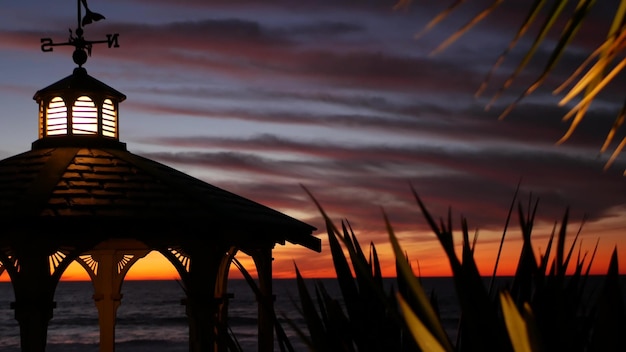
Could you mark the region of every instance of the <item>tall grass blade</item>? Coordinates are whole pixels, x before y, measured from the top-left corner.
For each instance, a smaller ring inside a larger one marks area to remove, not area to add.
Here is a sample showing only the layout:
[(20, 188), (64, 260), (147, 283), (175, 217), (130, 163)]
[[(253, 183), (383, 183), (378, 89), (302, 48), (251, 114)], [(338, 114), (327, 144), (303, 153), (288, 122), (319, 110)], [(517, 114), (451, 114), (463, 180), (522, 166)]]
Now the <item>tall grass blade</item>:
[(541, 259), (540, 266), (538, 272), (542, 274), (542, 276), (543, 276), (548, 273), (546, 272), (549, 259), (556, 231), (556, 224), (555, 224), (552, 229), (548, 242), (544, 256)]
[[(570, 249), (564, 263), (563, 264), (566, 269), (569, 265), (570, 259), (572, 255), (574, 248), (574, 247), (577, 242), (579, 237), (582, 230), (582, 228), (586, 221), (586, 215), (581, 222), (581, 223), (572, 243), (570, 247)], [(564, 218), (564, 221), (567, 221), (567, 218)]]
[(585, 273), (585, 276), (588, 277), (590, 273), (592, 264), (594, 261), (597, 251), (599, 243), (599, 238), (596, 242), (596, 244), (593, 251), (589, 262)]
[(535, 213), (531, 210), (526, 218), (520, 203), (518, 207), (519, 220), (522, 232), (523, 243), (511, 289), (511, 294), (515, 299), (518, 304), (529, 301), (531, 296), (534, 280), (538, 271), (538, 267), (534, 253), (531, 236), (533, 230)]
[(490, 282), (488, 291), (491, 296), (493, 291), (493, 287), (497, 273), (498, 268), (504, 242), (509, 225), (515, 203), (520, 189), (521, 179), (518, 183), (511, 202), (507, 215), (497, 254), (496, 256), (496, 260), (494, 264), (494, 268)]
[(565, 250), (565, 244), (567, 225), (569, 214), (569, 209), (567, 207), (562, 221), (561, 226), (557, 240), (556, 257), (556, 275), (561, 278), (565, 276), (567, 268), (564, 252)]

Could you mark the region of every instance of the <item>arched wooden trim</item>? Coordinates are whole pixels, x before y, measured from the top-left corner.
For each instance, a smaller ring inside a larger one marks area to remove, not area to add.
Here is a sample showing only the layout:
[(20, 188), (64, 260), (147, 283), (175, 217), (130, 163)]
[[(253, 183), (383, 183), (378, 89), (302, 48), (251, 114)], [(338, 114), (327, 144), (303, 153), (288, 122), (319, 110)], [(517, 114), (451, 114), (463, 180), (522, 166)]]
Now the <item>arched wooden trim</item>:
[(155, 249), (160, 253), (172, 264), (178, 273), (184, 286), (188, 284), (189, 278), (189, 268), (191, 264), (191, 260), (190, 256), (186, 254), (184, 250), (180, 247), (170, 247), (163, 249)]
[(20, 268), (18, 259), (15, 256), (12, 250), (7, 248), (3, 248), (5, 249), (0, 250), (0, 261), (4, 270), (6, 270), (12, 282), (16, 278)]

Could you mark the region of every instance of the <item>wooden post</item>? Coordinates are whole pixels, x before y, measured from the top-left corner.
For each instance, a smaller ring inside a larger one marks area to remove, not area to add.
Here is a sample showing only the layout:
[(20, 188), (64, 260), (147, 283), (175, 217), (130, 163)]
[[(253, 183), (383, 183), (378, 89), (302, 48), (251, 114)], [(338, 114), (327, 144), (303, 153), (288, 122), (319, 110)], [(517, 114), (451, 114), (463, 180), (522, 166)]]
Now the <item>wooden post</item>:
[(256, 266), (261, 297), (258, 297), (258, 352), (270, 352), (274, 350), (274, 321), (275, 317), (272, 278), (272, 248), (255, 250), (252, 256)]
[(97, 249), (91, 251), (84, 255), (80, 256), (77, 260), (89, 273), (94, 288), (94, 292), (93, 296), (98, 312), (100, 335), (99, 352), (115, 352), (115, 336), (116, 314), (121, 302), (122, 295), (121, 288), (125, 275), (133, 264), (139, 259), (149, 253), (149, 250), (125, 250)]

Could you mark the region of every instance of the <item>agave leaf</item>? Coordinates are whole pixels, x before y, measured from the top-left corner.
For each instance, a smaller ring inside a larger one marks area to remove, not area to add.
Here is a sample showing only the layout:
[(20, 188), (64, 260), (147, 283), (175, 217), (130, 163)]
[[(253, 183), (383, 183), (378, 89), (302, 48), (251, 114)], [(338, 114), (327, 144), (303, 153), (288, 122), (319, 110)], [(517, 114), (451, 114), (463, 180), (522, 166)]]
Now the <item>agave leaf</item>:
[(502, 291), (500, 294), (500, 300), (505, 322), (512, 345), (515, 352), (530, 352), (534, 351), (526, 322), (518, 310), (510, 294), (506, 291)]
[[(334, 252), (337, 256), (337, 260), (340, 261), (342, 276), (346, 280), (340, 280), (340, 284), (344, 283), (348, 286), (348, 278), (350, 278), (351, 285), (355, 285), (351, 275), (349, 266), (347, 265), (347, 261), (339, 244), (337, 238), (343, 242), (346, 246), (348, 253), (351, 258), (357, 258), (359, 257), (353, 245), (342, 236), (339, 233), (336, 226), (335, 226), (330, 218), (317, 200), (307, 188), (302, 185), (302, 187), (312, 200), (325, 220), (327, 228), (333, 231), (327, 231), (334, 236), (332, 236), (335, 242), (331, 248), (331, 255), (333, 251), (334, 246)], [(353, 266), (356, 273), (365, 277), (371, 276), (366, 273), (370, 272), (369, 265), (365, 260), (352, 260)], [(378, 291), (379, 298), (384, 299), (384, 292)], [(351, 287), (348, 291), (353, 291)], [(354, 292), (357, 292), (355, 287)], [(349, 297), (343, 297), (347, 299)]]
[(524, 220), (524, 212), (520, 203), (518, 206), (518, 210), (522, 232), (523, 241), (520, 255), (511, 290), (511, 293), (515, 298), (518, 303), (529, 301), (531, 296), (533, 279), (538, 270), (538, 266), (534, 255), (531, 237), (535, 213), (529, 211), (529, 217)]
[(427, 32), (433, 28), (439, 23), (443, 21), (451, 12), (465, 2), (465, 0), (457, 0), (447, 8), (441, 12), (436, 16), (419, 32), (413, 38), (417, 39), (424, 35)]
[(456, 254), (451, 229), (452, 227), (450, 210), (448, 217), (448, 224), (447, 228), (451, 230), (449, 232), (441, 219), (441, 230), (426, 208), (421, 199), (413, 187), (410, 188), (420, 208), (423, 215), (440, 242), (450, 262), (453, 273), (460, 273), (461, 269), (461, 264)]
[(348, 250), (353, 267), (368, 267), (368, 271), (355, 270), (356, 277), (359, 284), (359, 288), (361, 288), (369, 286), (369, 279), (372, 276), (371, 265), (367, 259), (352, 229), (348, 230), (345, 223), (342, 220), (342, 225), (343, 237), (345, 245)]
[(263, 295), (261, 291), (258, 287), (255, 281), (250, 274), (236, 257), (234, 257), (230, 260), (232, 260), (233, 264), (237, 267), (244, 277), (249, 287), (251, 288), (258, 300), (263, 305), (265, 309), (271, 313), (271, 318), (273, 319), (274, 327), (278, 342), (281, 347), (281, 351), (284, 348), (291, 352), (295, 352), (295, 351), (288, 338), (282, 326), (276, 316), (276, 313), (273, 304), (267, 304), (265, 299), (262, 299)]
[[(340, 245), (337, 236), (343, 239), (339, 234), (339, 232), (328, 215), (317, 200), (307, 188), (303, 186), (302, 187), (312, 200), (325, 220), (334, 267), (337, 275), (338, 282), (348, 309), (348, 313), (353, 321), (360, 321), (359, 316), (359, 309), (355, 303), (358, 297), (358, 291), (354, 282), (351, 269)], [(354, 249), (348, 247), (349, 251)]]
[(505, 0), (495, 0), (490, 6), (482, 11), (473, 18), (459, 29), (443, 42), (434, 50), (429, 54), (432, 56), (436, 55), (440, 52), (444, 50), (453, 43), (459, 38), (463, 35), (475, 25), (486, 17), (501, 4)]
[[(544, 23), (539, 33), (536, 37), (533, 43), (513, 73), (507, 78), (502, 86), (487, 105), (486, 109), (488, 110), (504, 91), (509, 88), (515, 79), (523, 70), (530, 61), (541, 44), (549, 32), (564, 9), (568, 1), (566, 0), (556, 1), (553, 6), (548, 17)], [(511, 104), (505, 112), (509, 112), (514, 104)], [(506, 116), (504, 113), (498, 118), (502, 119)]]
[(473, 254), (473, 250), (470, 246), (469, 241), (469, 235), (467, 222), (467, 218), (462, 218), (461, 222), (462, 224), (462, 231), (464, 240), (462, 249), (463, 263), (464, 275), (475, 278), (480, 279), (475, 283), (482, 287), (481, 276), (475, 262)]
[(414, 339), (423, 351), (436, 352), (454, 351), (449, 347), (444, 347), (440, 342), (430, 331), (419, 318), (411, 309), (404, 299), (401, 294), (397, 294), (397, 300), (408, 327)]
[[(361, 317), (362, 313), (358, 303), (359, 301), (359, 294), (347, 259), (344, 254), (343, 250), (337, 238), (338, 234), (332, 231), (332, 226), (327, 225), (329, 244), (337, 278), (346, 306), (347, 311), (351, 322), (358, 323), (362, 321)], [(328, 218), (327, 222), (331, 221)]]
[[(373, 263), (374, 269), (374, 277), (380, 279), (381, 281), (383, 278), (383, 274), (382, 269), (380, 266), (380, 262), (378, 259), (378, 253), (376, 250), (376, 246), (374, 246), (374, 243), (370, 243), (370, 247), (371, 257), (370, 261)], [(382, 281), (380, 282), (382, 285)]]
[(317, 312), (311, 296), (298, 268), (294, 263), (296, 274), (296, 279), (302, 310), (302, 314), (305, 320), (311, 338), (310, 343), (318, 350), (324, 349), (327, 344), (326, 341), (324, 326), (320, 317)]
[(432, 332), (439, 344), (446, 347), (442, 350), (448, 351), (452, 351), (452, 347), (448, 339), (448, 337), (436, 313), (430, 304), (429, 299), (419, 281), (415, 276), (408, 263), (404, 258), (402, 250), (393, 230), (385, 214), (384, 218), (390, 242), (396, 259), (396, 267), (400, 270), (399, 274), (407, 285), (411, 298), (418, 302), (417, 310), (419, 315), (424, 319), (424, 323), (428, 330)]
[(597, 298), (597, 311), (593, 325), (589, 351), (621, 351), (625, 350), (626, 346), (623, 339), (623, 333), (626, 328), (624, 304), (621, 285), (619, 275), (617, 248), (615, 248), (612, 254), (608, 271), (601, 294)]
[(495, 71), (504, 61), (509, 52), (516, 46), (518, 41), (527, 31), (530, 26), (534, 21), (536, 17), (545, 4), (547, 0), (535, 0), (535, 1), (527, 15), (524, 21), (518, 30), (514, 38), (509, 43), (507, 47), (500, 55), (486, 76), (486, 77), (479, 87), (475, 94), (475, 97), (479, 97), (486, 88), (492, 76)]
[[(449, 208), (447, 225), (441, 219), (441, 229), (434, 227), (433, 229), (440, 241), (451, 265), (456, 293), (459, 300), (459, 305), (462, 313), (459, 337), (463, 340), (463, 349), (476, 350), (482, 350), (495, 346), (502, 349), (508, 348), (508, 341), (504, 341), (497, 332), (504, 331), (504, 326), (499, 322), (495, 312), (495, 308), (484, 285), (482, 278), (475, 267), (472, 256), (465, 250), (467, 262), (461, 263), (456, 254), (452, 240), (451, 210)], [(435, 223), (414, 189), (413, 193), (421, 208), (423, 215), (431, 225)]]
[[(339, 301), (331, 297), (326, 290), (324, 285), (320, 284), (316, 286), (316, 291), (320, 307), (324, 307), (325, 315), (324, 321), (327, 329), (327, 338), (329, 342), (328, 347), (322, 351), (330, 349), (337, 351), (348, 352), (356, 352), (354, 344), (358, 345), (362, 343), (361, 339), (362, 335), (359, 331), (353, 329), (354, 324), (359, 322), (351, 321), (345, 314)], [(359, 347), (360, 351), (364, 347)]]

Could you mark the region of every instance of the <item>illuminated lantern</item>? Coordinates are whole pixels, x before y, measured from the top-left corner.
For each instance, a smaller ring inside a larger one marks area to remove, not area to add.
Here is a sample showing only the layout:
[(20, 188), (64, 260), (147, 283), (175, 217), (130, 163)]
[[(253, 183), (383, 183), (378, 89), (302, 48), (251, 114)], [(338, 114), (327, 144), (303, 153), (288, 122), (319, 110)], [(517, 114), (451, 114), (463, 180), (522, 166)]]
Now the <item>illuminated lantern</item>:
[(39, 105), (39, 139), (34, 146), (48, 146), (91, 143), (93, 145), (113, 145), (112, 141), (119, 141), (119, 103), (126, 99), (125, 95), (94, 78), (88, 75), (85, 68), (79, 67), (74, 69), (73, 74), (37, 92), (33, 97)]

